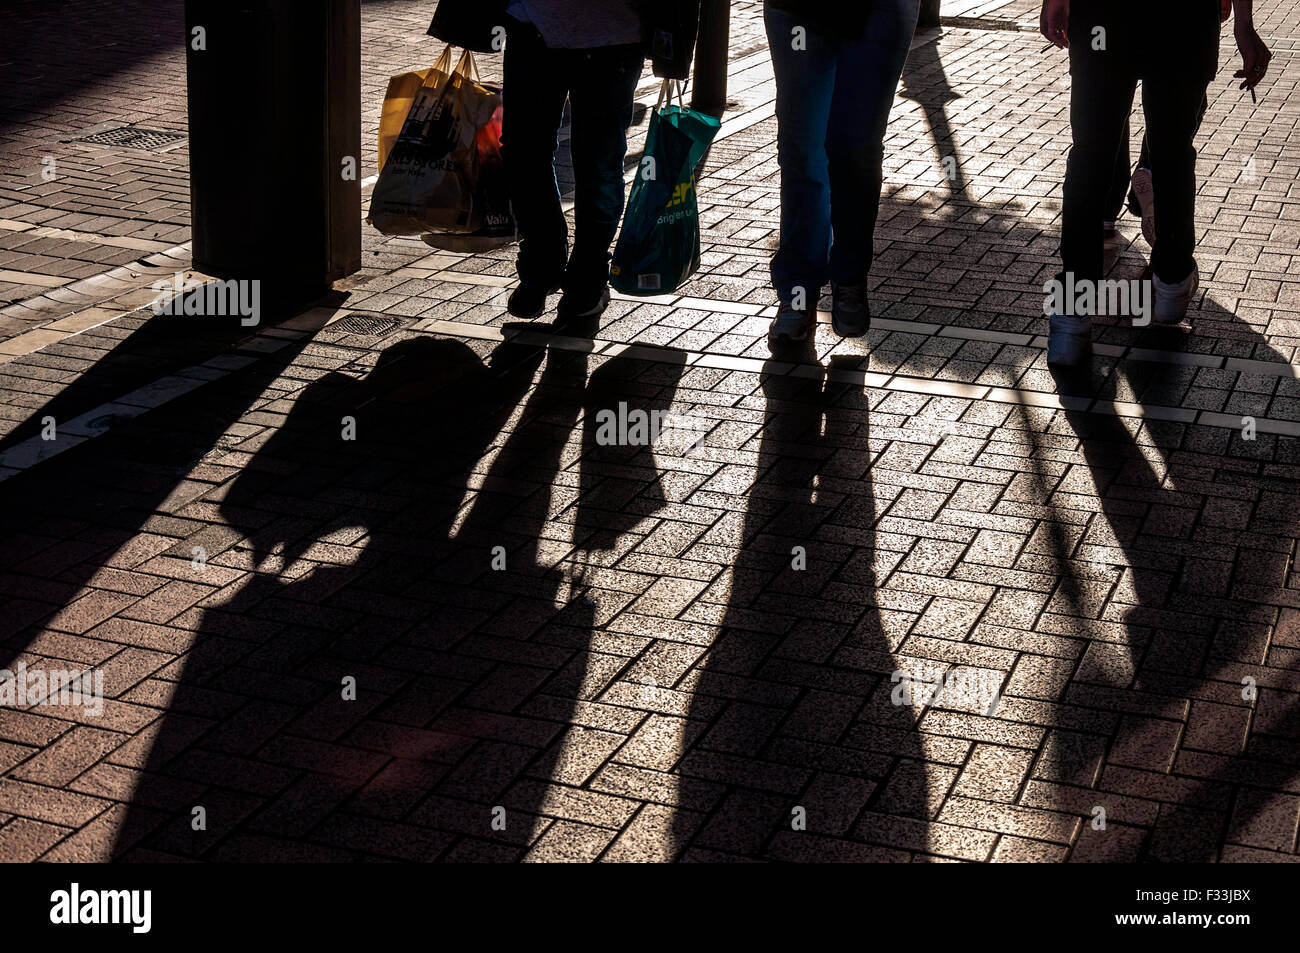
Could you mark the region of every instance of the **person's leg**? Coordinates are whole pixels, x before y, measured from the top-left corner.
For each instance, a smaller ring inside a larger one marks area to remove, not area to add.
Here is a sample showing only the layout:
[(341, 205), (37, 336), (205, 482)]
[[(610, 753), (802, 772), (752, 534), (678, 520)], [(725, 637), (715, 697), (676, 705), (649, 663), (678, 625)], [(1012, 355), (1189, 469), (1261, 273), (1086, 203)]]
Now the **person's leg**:
[(829, 276), (836, 285), (864, 285), (873, 261), (875, 227), (881, 195), (884, 142), (892, 106), (918, 18), (919, 0), (877, 0), (860, 38), (839, 44), (826, 144), (829, 162), (832, 235)]
[(627, 148), (626, 133), (632, 119), (633, 99), (643, 66), (643, 53), (638, 45), (622, 45), (596, 49), (566, 51), (572, 62), (570, 75), (571, 133), (570, 143), (575, 180), (574, 245), (562, 283), (570, 305), (593, 303), (606, 292), (611, 247), (624, 206), (624, 164)]
[[(1103, 271), (1103, 222), (1107, 211), (1106, 202), (1114, 172), (1115, 160), (1136, 91), (1136, 78), (1121, 45), (1113, 42), (1101, 50), (1093, 48), (1092, 33), (1095, 26), (1106, 26), (1113, 39), (1119, 39), (1120, 18), (1089, 16), (1074, 14), (1070, 24), (1071, 117), (1072, 139), (1063, 192), (1061, 239), (1062, 271), (1056, 278), (1064, 291), (1081, 282), (1099, 282)], [(1051, 321), (1048, 360), (1052, 364), (1075, 365), (1085, 361), (1090, 350), (1091, 315), (1075, 314), (1075, 303), (1063, 293)]]
[[(1092, 32), (1099, 17), (1072, 14), (1070, 25), (1071, 120), (1072, 140), (1063, 192), (1062, 225), (1062, 271), (1073, 274), (1076, 281), (1101, 279), (1103, 252), (1100, 240), (1117, 153), (1126, 128), (1136, 89), (1136, 78), (1120, 44), (1114, 43), (1102, 50), (1093, 49)], [(1112, 34), (1121, 27), (1118, 19), (1109, 25)]]
[(534, 26), (510, 22), (504, 58), (504, 108), (502, 139), (502, 154), (513, 209), (521, 238), (517, 269), (522, 285), (545, 291), (560, 284), (568, 252), (568, 235), (553, 164), (566, 94), (562, 71), (556, 67), (560, 52), (548, 50)]
[[(1207, 87), (1217, 69), (1217, 58), (1219, 43), (1218, 32), (1211, 39), (1208, 28), (1208, 12), (1213, 6), (1203, 0), (1194, 0), (1194, 5), (1185, 10), (1176, 35), (1167, 37), (1167, 42), (1176, 51), (1189, 45), (1196, 47), (1195, 55), (1190, 58), (1184, 57), (1177, 63), (1182, 69), (1195, 68), (1197, 63), (1201, 65), (1195, 85), (1199, 85), (1199, 76), (1208, 76)], [(1149, 138), (1144, 134), (1140, 156), (1134, 169), (1135, 179), (1139, 170), (1144, 170), (1144, 188), (1150, 191), (1150, 174), (1151, 166)], [(1134, 215), (1143, 216), (1141, 202), (1136, 187), (1129, 193), (1128, 202), (1130, 210)], [(1209, 105), (1208, 92), (1202, 94), (1194, 135), (1198, 132)], [(1147, 237), (1150, 241), (1154, 239), (1154, 224), (1148, 229), (1153, 233)], [(1166, 57), (1166, 63), (1172, 62)]]
[(1183, 319), (1198, 286), (1195, 251), (1196, 148), (1194, 141), (1207, 95), (1208, 85), (1217, 70), (1219, 41), (1219, 7), (1213, 0), (1188, 0), (1171, 41), (1176, 44), (1143, 64), (1143, 103), (1147, 121), (1153, 191), (1160, 210), (1158, 237), (1151, 256), (1154, 293), (1153, 320), (1173, 325)]
[(1194, 267), (1196, 181), (1195, 176), (1197, 115), (1204, 88), (1185, 76), (1155, 77), (1144, 80), (1143, 104), (1147, 122), (1153, 190), (1159, 201), (1160, 216), (1158, 239), (1152, 251), (1151, 262), (1154, 275), (1166, 283), (1178, 283), (1190, 274)]
[(803, 289), (807, 309), (815, 310), (821, 287), (828, 277), (831, 230), (830, 187), (826, 144), (835, 74), (835, 40), (804, 25), (796, 14), (765, 6), (765, 21), (776, 81), (776, 114), (778, 122), (778, 161), (781, 176), (780, 241), (771, 265), (772, 281), (782, 302), (789, 302), (798, 288)]
[[(1144, 134), (1142, 147), (1136, 168), (1150, 169), (1149, 141)], [(1196, 131), (1199, 132), (1199, 128), (1208, 109), (1208, 92), (1202, 95), (1201, 102), (1196, 121)], [(1136, 200), (1135, 196), (1130, 196), (1130, 206), (1136, 206)]]
[(1106, 200), (1104, 221), (1113, 223), (1120, 217), (1131, 182), (1130, 157), (1130, 144), (1131, 130), (1127, 120), (1114, 162), (1110, 188)]

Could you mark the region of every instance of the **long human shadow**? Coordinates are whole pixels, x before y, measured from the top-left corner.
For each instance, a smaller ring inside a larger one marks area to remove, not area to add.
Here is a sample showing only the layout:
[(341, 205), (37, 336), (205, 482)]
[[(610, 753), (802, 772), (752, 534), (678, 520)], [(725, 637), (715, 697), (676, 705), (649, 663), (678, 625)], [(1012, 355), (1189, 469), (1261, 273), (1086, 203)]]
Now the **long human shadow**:
[[(1264, 634), (1276, 631), (1279, 609), (1247, 597), (1255, 567), (1286, 560), (1289, 550), (1266, 546), (1251, 551), (1248, 524), (1220, 530), (1201, 522), (1200, 508), (1215, 497), (1210, 479), (1200, 473), (1213, 455), (1223, 461), (1213, 479), (1231, 486), (1218, 500), (1250, 500), (1236, 490), (1238, 460), (1266, 460), (1279, 438), (1260, 433), (1252, 444), (1239, 432), (1149, 418), (1137, 425), (1110, 413), (1062, 412), (1069, 431), (1078, 437), (1105, 524), (1092, 523), (1087, 534), (1072, 539), (1063, 520), (1049, 524), (1054, 558), (1064, 575), (1051, 611), (1094, 621), (1095, 631), (1062, 700), (1111, 711), (1116, 717), (1104, 750), (1080, 737), (1052, 752), (1052, 775), (1065, 783), (1110, 789), (1095, 796), (1103, 808), (1112, 798), (1111, 822), (1154, 829), (1149, 837), (1104, 845), (1105, 833), (1088, 828), (1086, 859), (1198, 862), (1218, 860), (1230, 831), (1254, 824), (1269, 805), (1264, 791), (1289, 790), (1300, 770), (1295, 744), (1300, 737), (1300, 704), (1267, 680)], [(1055, 373), (1061, 395), (1132, 401), (1158, 407), (1183, 407), (1198, 368), (1177, 363), (1129, 359), (1120, 366), (1100, 359), (1086, 373)], [(1172, 772), (1180, 777), (1175, 796), (1164, 796), (1155, 819), (1131, 815), (1122, 795), (1145, 796), (1143, 785)], [(1235, 324), (1235, 338), (1249, 344), (1255, 359), (1286, 362), (1263, 338), (1207, 297), (1196, 314)], [(1185, 331), (1151, 328), (1135, 337), (1134, 346), (1176, 352), (1186, 347)], [(1254, 474), (1246, 482), (1259, 492), (1294, 493), (1294, 482), (1283, 475)], [(1242, 692), (1242, 677), (1247, 673), (1260, 678), (1259, 702)], [(1056, 506), (1058, 495), (1087, 489), (1058, 482), (1045, 501)], [(1122, 571), (1116, 580), (1106, 551), (1119, 551)], [(1197, 734), (1189, 739), (1191, 704), (1205, 709), (1193, 718)]]
[[(633, 526), (652, 519), (665, 500), (647, 447), (601, 444), (593, 424), (601, 408), (665, 408), (681, 367), (614, 357), (588, 377), (586, 352), (508, 343), (497, 346), (485, 366), (465, 344), (416, 338), (388, 349), (364, 380), (331, 374), (304, 390), (288, 420), (232, 484), (221, 506), (227, 525), (247, 536), (250, 557), (263, 570), (230, 599), (206, 609), (186, 658), (113, 853), (131, 859), (198, 857), (209, 859), (337, 859), (368, 852), (426, 859), (442, 855), (458, 834), (466, 840), (451, 857), (514, 858), (545, 829), (553, 782), (576, 784), (567, 753), (582, 731), (573, 710), (619, 672), (594, 663), (591, 642), (599, 626), (633, 597), (599, 578), (602, 567), (617, 559)], [(420, 823), (400, 845), (366, 845), (376, 818)], [(268, 678), (263, 698), (228, 699), (229, 710), (211, 706), (214, 691)], [(218, 762), (247, 764), (254, 752), (262, 766), (232, 779), (211, 767)], [(349, 711), (337, 687), (350, 671), (358, 673), (358, 700)], [(253, 710), (281, 709), (256, 730), (233, 731)], [(355, 538), (351, 551), (315, 552), (340, 532)], [(311, 514), (311, 521), (271, 518), (283, 504)], [(207, 829), (194, 831), (190, 811), (198, 804), (207, 810)], [(215, 724), (196, 727), (193, 712), (206, 704)], [(509, 811), (504, 828), (491, 827), (493, 805)], [(314, 719), (285, 704), (285, 686)], [(359, 747), (315, 751), (325, 739)], [(581, 414), (587, 421), (577, 445), (571, 437)], [(381, 672), (379, 691), (367, 683), (366, 672)], [(351, 420), (356, 441), (340, 439)], [(543, 355), (546, 367), (528, 393)], [(391, 669), (410, 668), (407, 683)]]
[[(333, 811), (354, 795), (362, 812), (383, 816), (404, 814), (424, 792), (412, 779), (431, 784), (463, 750), (451, 737), (423, 731), (431, 710), (465, 674), (439, 664), (443, 647), (471, 626), (488, 603), (487, 595), (468, 604), (459, 595), (445, 542), (478, 461), (491, 447), (527, 389), (544, 352), (538, 347), (501, 344), (486, 363), (464, 343), (421, 337), (390, 345), (363, 380), (335, 371), (304, 388), (288, 418), (231, 483), (219, 508), (226, 525), (246, 538), (243, 554), (256, 573), (231, 597), (204, 609), (191, 645), (174, 670), (175, 690), (154, 733), (111, 854), (130, 860), (219, 857), (238, 860), (344, 859), (363, 849), (363, 825)], [(348, 732), (387, 731), (386, 744), (408, 755), (388, 776), (370, 778), (378, 766), (354, 749), (323, 745)], [(301, 844), (301, 835), (329, 816), (338, 850)], [(444, 847), (414, 839), (398, 851), (420, 860)], [(384, 730), (366, 720), (380, 697)], [(205, 827), (196, 831), (191, 813), (196, 805), (205, 808)], [(354, 677), (356, 702), (344, 700), (341, 684)], [(390, 670), (405, 665), (405, 678)]]
[(969, 202), (968, 184), (957, 145), (953, 140), (951, 124), (947, 114), (946, 104), (961, 97), (950, 86), (939, 52), (939, 40), (924, 44), (910, 51), (902, 77), (899, 94), (902, 98), (913, 100), (921, 106), (946, 179), (954, 197)]
[[(815, 362), (809, 345), (800, 353), (783, 353), (765, 364), (759, 380), (764, 409), (761, 430), (744, 448), (754, 454), (743, 489), (748, 501), (738, 531), (714, 544), (736, 550), (719, 630), (683, 688), (691, 692), (673, 835), (674, 847), (688, 861), (748, 857), (794, 861), (904, 859), (909, 854), (870, 843), (923, 854), (928, 848), (926, 774), (915, 709), (890, 702), (897, 669), (880, 616), (874, 567), (874, 507), (868, 442), (870, 398), (859, 383), (832, 380), (832, 373)], [(851, 370), (844, 362), (833, 361), (831, 371)], [(791, 359), (803, 364), (791, 375)]]
[[(539, 517), (569, 528), (571, 546), (563, 563), (539, 551), (543, 533), (523, 542), (525, 571), (538, 573), (538, 589), (525, 591), (542, 626), (538, 637), (553, 648), (554, 670), (516, 684), (513, 691), (496, 696), (502, 709), (532, 713), (554, 725), (555, 734), (543, 750), (530, 759), (508, 790), (476, 791), (480, 797), (499, 797), (512, 816), (523, 818), (530, 842), (543, 831), (569, 789), (586, 787), (599, 766), (585, 749), (612, 739), (586, 709), (609, 692), (618, 693), (644, 659), (610, 651), (601, 638), (606, 623), (634, 604), (651, 584), (644, 573), (630, 574), (617, 564), (651, 532), (669, 499), (655, 454), (673, 434), (635, 429), (637, 420), (650, 421), (669, 411), (685, 364), (685, 354), (668, 352), (661, 363), (621, 355), (606, 359), (554, 349), (524, 417), (537, 421), (533, 428), (516, 430), (492, 466), (493, 477), (509, 482), (528, 472), (554, 476), (555, 491), (538, 501)], [(506, 501), (481, 497), (456, 540), (462, 550), (481, 551), (499, 536), (498, 524), (517, 525)], [(540, 857), (591, 858), (559, 843)], [(587, 375), (590, 361), (599, 365)]]
[[(688, 860), (743, 855), (788, 860), (897, 859), (928, 854), (933, 807), (919, 722), (925, 704), (894, 704), (899, 674), (918, 696), (926, 691), (920, 680), (947, 666), (895, 656), (879, 611), (874, 544), (875, 511), (868, 448), (870, 398), (860, 385), (820, 367), (811, 346), (776, 354), (759, 377), (765, 407), (745, 513), (736, 539), (718, 543), (738, 549), (720, 629), (685, 687), (691, 691), (671, 849)], [(958, 97), (948, 83), (935, 42), (912, 49), (903, 71), (901, 96), (921, 105), (950, 193), (937, 217), (947, 222), (982, 204), (972, 199), (945, 105)], [(816, 538), (822, 523), (853, 529), (852, 557), (838, 571), (835, 565), (847, 555), (841, 543)], [(857, 372), (871, 359), (869, 355), (831, 357), (830, 370)], [(854, 447), (848, 472), (839, 472), (846, 442)], [(796, 546), (804, 552), (805, 568), (795, 569)], [(789, 360), (802, 365), (790, 375)], [(850, 838), (857, 848), (831, 838)]]

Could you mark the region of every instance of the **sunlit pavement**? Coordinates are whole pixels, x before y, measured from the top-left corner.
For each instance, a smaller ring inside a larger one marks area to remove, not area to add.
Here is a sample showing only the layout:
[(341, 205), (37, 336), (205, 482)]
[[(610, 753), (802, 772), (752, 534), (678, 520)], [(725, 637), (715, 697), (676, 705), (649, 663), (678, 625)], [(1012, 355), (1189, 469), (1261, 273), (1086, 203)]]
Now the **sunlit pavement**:
[[(2, 669), (85, 672), (103, 696), (0, 700), (0, 859), (822, 860), (1295, 860), (1300, 797), (1300, 576), (1292, 566), (1300, 518), (1300, 224), (1294, 67), (1300, 3), (1284, 0), (1257, 12), (1276, 57), (1257, 106), (1233, 84), (1230, 34), (1201, 139), (1198, 255), (1203, 289), (1181, 331), (1104, 326), (1089, 380), (1054, 382), (1044, 363), (1043, 285), (1054, 272), (1069, 118), (1066, 61), (1037, 34), (1035, 3), (944, 0), (949, 26), (917, 35), (890, 122), (868, 337), (841, 342), (823, 321), (806, 349), (772, 355), (766, 340), (778, 200), (772, 79), (757, 2), (733, 2), (730, 109), (698, 182), (704, 228), (702, 270), (673, 296), (615, 301), (595, 327), (521, 325), (504, 314), (514, 252), (462, 257), (366, 230), (365, 267), (322, 306), (274, 327), (152, 314), (153, 284), (189, 268), (187, 146), (154, 151), (63, 141), (120, 125), (186, 133), (179, 5), (80, 1), (0, 55), (0, 388)], [(379, 104), (389, 74), (433, 62), (425, 1), (364, 5), (365, 180), (372, 181)], [(1111, 248), (1112, 278), (1139, 278), (1148, 252), (1134, 218)], [(657, 410), (669, 426), (644, 436), (634, 425)], [(658, 90), (647, 74), (637, 99), (652, 107)]]

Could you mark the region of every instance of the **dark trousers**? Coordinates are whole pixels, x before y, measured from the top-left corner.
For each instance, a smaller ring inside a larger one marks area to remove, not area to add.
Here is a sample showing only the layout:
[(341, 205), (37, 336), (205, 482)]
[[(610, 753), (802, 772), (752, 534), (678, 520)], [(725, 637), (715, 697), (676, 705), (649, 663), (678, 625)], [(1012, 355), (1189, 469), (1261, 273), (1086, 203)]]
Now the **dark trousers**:
[(1108, 200), (1138, 81), (1142, 86), (1154, 194), (1159, 212), (1158, 240), (1151, 256), (1152, 271), (1163, 281), (1175, 283), (1187, 277), (1195, 265), (1195, 136), (1201, 104), (1218, 62), (1219, 21), (1217, 0), (1184, 0), (1177, 17), (1166, 17), (1163, 10), (1107, 0), (1084, 1), (1071, 7), (1070, 42), (1072, 148), (1068, 160), (1062, 211), (1062, 268), (1079, 280), (1100, 281), (1103, 265), (1103, 223), (1109, 216)]
[[(521, 282), (583, 293), (601, 288), (608, 280), (610, 249), (623, 211), (626, 132), (631, 122), (633, 98), (643, 65), (643, 50), (636, 44), (584, 50), (549, 49), (533, 26), (508, 20), (504, 67), (504, 107), (502, 152), (521, 240), (517, 269)], [(554, 165), (566, 97), (571, 109), (570, 147), (575, 184), (574, 233), (572, 253)]]
[[(1145, 133), (1136, 167), (1131, 164), (1130, 142), (1131, 132), (1127, 122), (1116, 158), (1111, 188), (1106, 205), (1107, 212), (1106, 221), (1113, 221), (1117, 219), (1127, 200), (1128, 208), (1136, 215), (1140, 215), (1140, 207), (1135, 193), (1131, 188), (1132, 172), (1139, 168), (1150, 169), (1150, 145)], [(1197, 118), (1197, 133), (1208, 108), (1208, 97), (1203, 95)]]

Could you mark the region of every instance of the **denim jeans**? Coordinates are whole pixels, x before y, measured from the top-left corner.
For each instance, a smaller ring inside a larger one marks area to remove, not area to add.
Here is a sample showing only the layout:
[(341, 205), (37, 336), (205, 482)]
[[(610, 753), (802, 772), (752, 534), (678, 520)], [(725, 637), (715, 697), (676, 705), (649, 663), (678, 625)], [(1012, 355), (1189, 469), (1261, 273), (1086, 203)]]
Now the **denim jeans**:
[(803, 287), (812, 307), (828, 277), (838, 283), (858, 283), (866, 280), (873, 260), (873, 236), (882, 185), (883, 142), (891, 108), (918, 18), (919, 0), (876, 0), (861, 37), (844, 38), (805, 24), (798, 14), (765, 5), (765, 21), (777, 86), (778, 158), (781, 175), (780, 246), (771, 263), (772, 282), (782, 300), (789, 300), (795, 287)]
[[(504, 67), (504, 112), (501, 150), (521, 239), (517, 268), (522, 283), (586, 293), (601, 288), (608, 280), (610, 250), (624, 206), (624, 161), (635, 90), (643, 67), (643, 49), (637, 44), (588, 49), (550, 49), (533, 26), (508, 19)], [(567, 97), (571, 112), (570, 150), (572, 155), (575, 197), (572, 253), (555, 170), (555, 155)]]
[[(1071, 123), (1073, 138), (1063, 192), (1061, 253), (1064, 273), (1073, 273), (1075, 280), (1100, 281), (1103, 269), (1103, 221), (1109, 216), (1108, 197), (1137, 86), (1141, 80), (1159, 237), (1150, 257), (1154, 274), (1163, 281), (1174, 284), (1186, 278), (1195, 266), (1195, 136), (1200, 108), (1217, 62), (1219, 21), (1217, 0), (1186, 0), (1175, 22), (1145, 8), (1111, 0), (1095, 0), (1072, 5), (1070, 25)], [(1104, 49), (1096, 48), (1097, 29), (1104, 30)], [(1154, 46), (1152, 36), (1162, 37)]]

